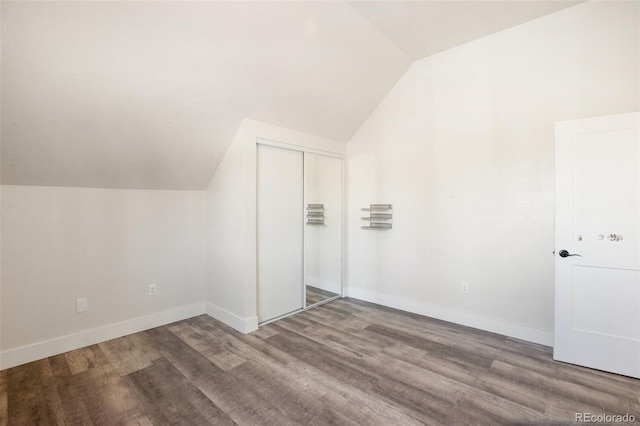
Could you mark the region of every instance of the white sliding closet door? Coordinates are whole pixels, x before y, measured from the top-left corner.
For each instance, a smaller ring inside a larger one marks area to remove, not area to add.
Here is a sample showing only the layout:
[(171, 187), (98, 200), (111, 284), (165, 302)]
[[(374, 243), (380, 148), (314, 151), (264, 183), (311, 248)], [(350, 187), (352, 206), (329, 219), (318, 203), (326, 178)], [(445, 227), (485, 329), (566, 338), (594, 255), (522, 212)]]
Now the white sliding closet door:
[(266, 145), (258, 144), (257, 155), (257, 194), (258, 302), (258, 312), (259, 322), (264, 322), (303, 308), (303, 228), (303, 152), (295, 151)]

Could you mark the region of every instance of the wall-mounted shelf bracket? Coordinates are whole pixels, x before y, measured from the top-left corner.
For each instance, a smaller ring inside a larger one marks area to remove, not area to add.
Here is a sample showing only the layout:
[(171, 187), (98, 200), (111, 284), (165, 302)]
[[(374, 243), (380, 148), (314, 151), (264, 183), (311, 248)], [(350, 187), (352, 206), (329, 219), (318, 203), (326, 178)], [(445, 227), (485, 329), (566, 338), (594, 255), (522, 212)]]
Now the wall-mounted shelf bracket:
[(324, 204), (307, 204), (307, 208), (306, 223), (308, 225), (325, 225), (324, 219), (325, 221), (324, 212)]
[(370, 204), (370, 208), (362, 208), (361, 211), (369, 212), (369, 216), (365, 217), (361, 217), (361, 219), (369, 222), (368, 226), (362, 226), (361, 229), (372, 230), (387, 230), (392, 229), (393, 212), (393, 208), (392, 204)]

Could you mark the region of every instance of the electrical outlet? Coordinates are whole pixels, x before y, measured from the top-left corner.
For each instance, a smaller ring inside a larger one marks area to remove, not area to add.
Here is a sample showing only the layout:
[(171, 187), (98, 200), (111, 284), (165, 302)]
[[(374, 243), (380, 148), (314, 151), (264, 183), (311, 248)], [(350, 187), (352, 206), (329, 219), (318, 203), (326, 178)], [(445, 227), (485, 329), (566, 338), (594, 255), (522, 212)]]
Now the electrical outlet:
[(465, 294), (468, 294), (469, 292), (469, 284), (465, 282), (461, 283), (461, 292)]
[(157, 288), (156, 284), (150, 284), (149, 287), (149, 295), (156, 295), (157, 293)]
[(77, 313), (86, 312), (88, 309), (88, 299), (86, 298), (78, 298), (76, 301), (76, 311)]

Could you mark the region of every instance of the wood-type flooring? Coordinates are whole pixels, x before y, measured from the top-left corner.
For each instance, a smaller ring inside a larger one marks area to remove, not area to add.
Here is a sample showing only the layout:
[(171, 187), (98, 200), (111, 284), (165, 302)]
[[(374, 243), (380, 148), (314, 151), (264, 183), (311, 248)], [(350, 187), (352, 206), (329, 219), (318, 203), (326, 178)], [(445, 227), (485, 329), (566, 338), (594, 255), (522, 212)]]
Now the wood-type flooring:
[(204, 315), (37, 361), (0, 372), (0, 425), (236, 425), (458, 425), (575, 424), (577, 412), (598, 415), (632, 415), (640, 423), (640, 380), (555, 362), (550, 348), (350, 299), (341, 299), (262, 327), (246, 336)]
[(310, 306), (317, 303), (324, 301), (333, 297), (338, 296), (338, 294), (334, 293), (324, 290), (306, 284), (306, 306)]

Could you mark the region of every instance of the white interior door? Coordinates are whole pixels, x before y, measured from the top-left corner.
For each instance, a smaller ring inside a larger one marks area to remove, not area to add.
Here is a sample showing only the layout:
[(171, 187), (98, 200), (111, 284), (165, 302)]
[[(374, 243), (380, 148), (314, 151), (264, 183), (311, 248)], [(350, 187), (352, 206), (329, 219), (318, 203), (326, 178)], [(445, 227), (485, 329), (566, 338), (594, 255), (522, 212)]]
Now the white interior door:
[(257, 220), (258, 306), (259, 322), (267, 321), (303, 308), (303, 152), (295, 151), (266, 145), (258, 144), (257, 155)]
[(628, 113), (618, 115), (562, 122), (556, 124), (556, 201), (555, 326), (554, 359), (561, 361), (640, 378), (640, 211), (639, 207), (640, 183), (640, 113)]

